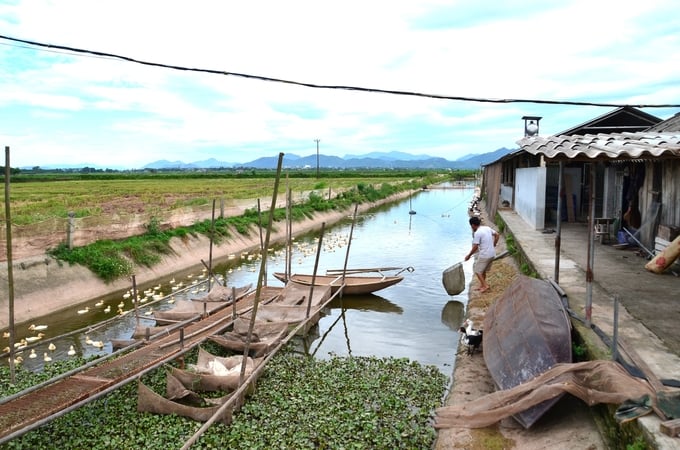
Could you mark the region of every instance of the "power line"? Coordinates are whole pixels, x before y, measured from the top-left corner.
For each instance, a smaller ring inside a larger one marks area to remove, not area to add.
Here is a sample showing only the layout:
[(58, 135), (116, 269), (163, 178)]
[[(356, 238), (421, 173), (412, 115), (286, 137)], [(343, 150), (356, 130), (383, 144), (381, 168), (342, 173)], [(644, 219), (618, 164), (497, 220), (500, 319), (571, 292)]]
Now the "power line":
[(110, 53), (32, 41), (0, 35), (0, 39), (21, 43), (44, 48), (63, 50), (76, 53), (116, 59), (148, 66), (184, 71), (198, 72), (228, 76), (232, 76), (255, 80), (293, 85), (319, 89), (328, 89), (387, 94), (469, 102), (488, 103), (525, 103), (580, 106), (613, 107), (656, 108), (679, 108), (680, 104), (627, 104), (556, 100), (534, 99), (497, 99), (477, 97), (454, 96), (407, 91), (339, 85), (325, 85), (242, 73), (211, 69), (188, 67), (141, 60), (121, 55)]

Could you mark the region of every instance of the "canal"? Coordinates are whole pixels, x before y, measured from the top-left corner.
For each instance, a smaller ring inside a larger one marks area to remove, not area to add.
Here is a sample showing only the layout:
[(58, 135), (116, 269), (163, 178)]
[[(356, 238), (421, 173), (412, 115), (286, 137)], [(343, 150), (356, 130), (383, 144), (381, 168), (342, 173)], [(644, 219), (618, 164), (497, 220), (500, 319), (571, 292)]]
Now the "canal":
[[(468, 223), (467, 207), (473, 195), (473, 189), (433, 189), (414, 192), (411, 198), (375, 209), (357, 217), (352, 233), (347, 268), (390, 267), (413, 268), (413, 272), (403, 271), (404, 280), (399, 284), (366, 296), (349, 296), (333, 301), (311, 336), (305, 340), (306, 351), (318, 358), (349, 355), (406, 358), (425, 364), (437, 366), (445, 375), (451, 376), (458, 346), (458, 328), (463, 321), (467, 299), (467, 289), (457, 296), (449, 296), (444, 289), (441, 280), (442, 271), (451, 265), (462, 260), (471, 245), (471, 231)], [(35, 324), (47, 324), (45, 338), (85, 329), (54, 341), (57, 350), (49, 351), (46, 342), (35, 348), (38, 357), (29, 360), (24, 354), (24, 367), (39, 371), (44, 364), (43, 354), (47, 353), (54, 359), (66, 357), (71, 346), (80, 354), (87, 356), (112, 352), (110, 339), (129, 339), (137, 321), (132, 313), (115, 319), (119, 306), (128, 311), (132, 308), (131, 298), (125, 299), (118, 296), (93, 300), (86, 310), (66, 311), (36, 320)], [(152, 325), (150, 310), (172, 308), (172, 302), (205, 295), (204, 273), (196, 273), (159, 281), (155, 286), (139, 286), (140, 295), (147, 302), (139, 303), (140, 323)], [(326, 228), (319, 257), (319, 274), (329, 269), (341, 269), (345, 262), (352, 221), (349, 216), (346, 220)], [(224, 275), (231, 286), (256, 285), (260, 262), (257, 255), (243, 254), (216, 266), (215, 273)], [(318, 244), (318, 233), (296, 237), (291, 260), (293, 273), (312, 273)], [(283, 285), (270, 274), (276, 271), (284, 271), (285, 264), (283, 250), (276, 246), (268, 257), (268, 285), (277, 286)], [(97, 348), (85, 342), (89, 340), (104, 342), (104, 347)], [(471, 262), (464, 265), (468, 283), (471, 275)]]

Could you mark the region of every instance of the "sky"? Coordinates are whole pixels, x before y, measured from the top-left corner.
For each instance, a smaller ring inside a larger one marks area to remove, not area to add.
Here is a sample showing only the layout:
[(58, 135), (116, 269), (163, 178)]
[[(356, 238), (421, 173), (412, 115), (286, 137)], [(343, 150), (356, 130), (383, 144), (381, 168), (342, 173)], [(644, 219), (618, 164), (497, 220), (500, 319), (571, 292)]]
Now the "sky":
[[(323, 85), (401, 91), (452, 97), (499, 99), (530, 99), (622, 104), (680, 105), (680, 17), (675, 0), (527, 1), (389, 0), (298, 1), (166, 0), (0, 0), (0, 35), (30, 41), (107, 53), (150, 62)], [(539, 135), (553, 135), (613, 110), (609, 107), (477, 102), (333, 89), (320, 89), (237, 76), (175, 70), (0, 40), (0, 146), (9, 148), (11, 167), (86, 165), (131, 170), (159, 160), (194, 162), (214, 158), (225, 163), (241, 163), (282, 153), (307, 156), (319, 154), (341, 156), (395, 151), (454, 159), (516, 146), (524, 131), (522, 116), (541, 116)], [(679, 112), (680, 108), (642, 108), (663, 120)]]

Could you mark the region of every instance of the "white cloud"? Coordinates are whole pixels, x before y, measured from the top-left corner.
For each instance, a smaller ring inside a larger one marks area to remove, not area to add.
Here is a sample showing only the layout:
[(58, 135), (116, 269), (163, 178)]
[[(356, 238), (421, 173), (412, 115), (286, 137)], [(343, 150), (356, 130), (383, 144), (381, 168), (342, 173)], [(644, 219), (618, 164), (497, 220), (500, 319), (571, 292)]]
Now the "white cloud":
[[(250, 2), (210, 1), (195, 2), (122, 0), (117, 2), (18, 0), (13, 4), (0, 4), (0, 34), (36, 41), (113, 53), (142, 60), (313, 83), (409, 91), (450, 96), (595, 101), (618, 103), (679, 103), (680, 89), (674, 75), (680, 63), (680, 21), (670, 0), (588, 2), (577, 0), (554, 6), (535, 1), (509, 1), (501, 4), (441, 1)], [(99, 57), (76, 56), (63, 51), (29, 48), (0, 39), (0, 112), (9, 119), (0, 124), (0, 138), (17, 149), (16, 165), (93, 162), (105, 165), (141, 166), (156, 159), (193, 161), (210, 157), (240, 162), (285, 151), (308, 155), (315, 151), (314, 139), (321, 139), (322, 153), (339, 155), (395, 150), (425, 153), (454, 159), (465, 154), (492, 151), (500, 147), (513, 147), (522, 130), (521, 115), (543, 115), (541, 133), (557, 132), (606, 112), (607, 108), (518, 104), (489, 104), (304, 87), (229, 76), (169, 70)]]

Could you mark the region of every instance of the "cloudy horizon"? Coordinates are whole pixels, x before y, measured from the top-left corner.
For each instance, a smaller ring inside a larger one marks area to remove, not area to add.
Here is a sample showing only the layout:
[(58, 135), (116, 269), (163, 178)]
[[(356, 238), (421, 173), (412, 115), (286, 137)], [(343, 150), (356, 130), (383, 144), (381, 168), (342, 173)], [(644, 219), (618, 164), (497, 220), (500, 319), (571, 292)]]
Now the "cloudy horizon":
[[(495, 99), (534, 99), (615, 104), (680, 104), (680, 86), (676, 74), (680, 56), (679, 21), (674, 4), (669, 1), (619, 2), (568, 1), (557, 6), (535, 1), (511, 1), (496, 5), (454, 1), (294, 2), (257, 2), (201, 1), (190, 4), (176, 1), (114, 2), (16, 0), (0, 4), (0, 36), (109, 53), (150, 62), (325, 85), (339, 85), (457, 97)], [(613, 107), (508, 103), (488, 103), (333, 89), (319, 89), (242, 77), (151, 67), (120, 60), (39, 47), (0, 38), (0, 109), (0, 144), (11, 147), (13, 167), (87, 163), (103, 167), (138, 168), (157, 160), (192, 162), (210, 159), (239, 163), (284, 152), (304, 156), (315, 154), (318, 138), (321, 155), (340, 156), (395, 151), (456, 160), (465, 155), (487, 153), (503, 147), (514, 148), (523, 131), (522, 115), (542, 116), (541, 135), (554, 134), (611, 111)], [(666, 120), (680, 108), (641, 108), (645, 112)]]

